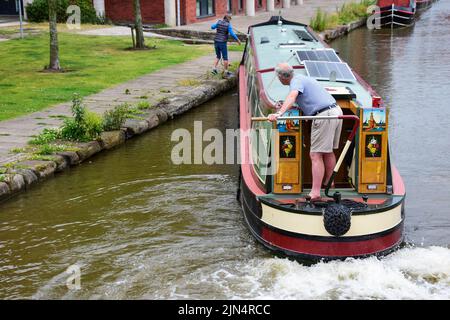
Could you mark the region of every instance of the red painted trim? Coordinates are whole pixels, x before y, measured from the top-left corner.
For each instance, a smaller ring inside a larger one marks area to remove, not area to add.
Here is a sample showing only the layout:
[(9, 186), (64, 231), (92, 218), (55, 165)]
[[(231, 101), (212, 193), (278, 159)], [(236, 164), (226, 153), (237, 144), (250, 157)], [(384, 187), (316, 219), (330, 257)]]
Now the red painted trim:
[(394, 11), (395, 11), (407, 14), (413, 15), (416, 13), (413, 11), (407, 11), (398, 9), (394, 9)]
[(414, 12), (401, 10), (399, 9), (389, 9), (387, 10), (377, 11), (373, 13), (378, 14), (389, 12), (393, 13), (396, 12), (406, 13), (407, 14), (414, 15)]
[(395, 195), (399, 195), (404, 196), (406, 192), (405, 187), (403, 180), (398, 171), (395, 165), (391, 163), (391, 168), (393, 184), (393, 194)]
[(261, 73), (274, 72), (275, 70), (275, 68), (269, 68), (265, 69), (261, 69), (256, 71), (257, 73)]
[(352, 141), (354, 138), (357, 132), (359, 126), (360, 118), (355, 115), (345, 115), (337, 117), (340, 119), (351, 119), (355, 122), (351, 133), (350, 134), (348, 138), (349, 141)]
[(388, 249), (399, 243), (402, 238), (402, 228), (399, 228), (387, 235), (374, 239), (362, 241), (346, 242), (324, 242), (297, 238), (277, 233), (265, 227), (262, 228), (261, 237), (269, 244), (284, 250), (287, 250), (301, 254), (325, 257), (348, 257), (374, 254)]
[(392, 9), (388, 9), (388, 10), (375, 11), (374, 14), (379, 14), (388, 12), (392, 12)]
[(247, 78), (245, 74), (245, 66), (241, 65), (239, 68), (239, 88), (240, 94), (239, 99), (240, 107), (240, 136), (241, 158), (241, 166), (242, 176), (246, 185), (253, 194), (258, 196), (266, 194), (265, 189), (260, 182), (259, 179), (254, 172), (251, 159), (249, 136), (243, 133), (250, 131), (251, 127), (251, 117), (247, 109), (247, 103), (246, 98), (247, 86), (246, 82)]
[[(257, 73), (261, 73), (274, 72), (275, 70), (275, 68), (269, 68), (265, 69), (261, 69), (256, 71)], [(296, 65), (291, 67), (293, 67), (293, 69), (303, 69), (306, 67), (303, 65)]]
[[(297, 202), (302, 203), (306, 202), (305, 198), (297, 198), (293, 199), (279, 198), (281, 199), (276, 199), (278, 203), (287, 204), (294, 204)], [(370, 205), (381, 205), (385, 203), (387, 199), (374, 199), (370, 198), (372, 199), (368, 199), (367, 203)], [(350, 198), (345, 198), (359, 203), (365, 203), (361, 197), (356, 197)]]

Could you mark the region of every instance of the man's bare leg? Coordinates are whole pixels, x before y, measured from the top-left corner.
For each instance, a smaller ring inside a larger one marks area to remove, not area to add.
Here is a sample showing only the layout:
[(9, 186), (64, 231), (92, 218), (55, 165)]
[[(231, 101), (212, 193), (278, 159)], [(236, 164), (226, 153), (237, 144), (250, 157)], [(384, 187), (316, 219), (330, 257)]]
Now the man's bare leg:
[[(327, 185), (330, 178), (331, 178), (334, 168), (336, 164), (336, 158), (334, 152), (330, 152), (332, 153), (325, 153), (323, 154), (323, 158), (325, 169), (325, 184)], [(334, 183), (333, 181), (332, 187), (334, 188)]]
[(225, 74), (228, 70), (229, 62), (228, 60), (224, 60), (224, 62), (223, 60), (224, 69)]
[(315, 199), (320, 198), (320, 192), (323, 179), (325, 171), (324, 161), (323, 157), (323, 153), (314, 152), (310, 152), (310, 156), (312, 163), (312, 177), (313, 181), (312, 185), (312, 189), (309, 195), (312, 199)]

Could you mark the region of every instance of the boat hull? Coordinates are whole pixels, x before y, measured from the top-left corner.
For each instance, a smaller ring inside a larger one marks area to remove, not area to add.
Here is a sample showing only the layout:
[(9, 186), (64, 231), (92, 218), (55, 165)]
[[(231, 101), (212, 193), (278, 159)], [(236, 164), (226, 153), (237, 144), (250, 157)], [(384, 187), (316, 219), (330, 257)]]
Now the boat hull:
[(416, 3), (416, 7), (417, 11), (422, 11), (427, 9), (430, 8), (433, 2), (432, 0), (424, 0), (420, 1), (418, 0)]
[[(397, 214), (399, 219), (389, 228), (382, 231), (351, 236), (336, 237), (329, 234), (325, 235), (325, 230), (316, 231), (320, 228), (317, 221), (323, 229), (322, 215), (307, 213), (293, 213), (268, 206), (254, 195), (245, 183), (245, 179), (241, 178), (241, 185), (240, 200), (244, 216), (244, 220), (253, 236), (262, 244), (271, 250), (281, 254), (309, 261), (344, 259), (349, 257), (360, 258), (373, 255), (380, 256), (386, 255), (398, 248), (403, 243), (404, 209), (404, 198), (395, 207), (364, 214), (364, 218), (372, 216), (373, 221), (377, 220), (377, 216), (393, 216)], [(304, 233), (296, 232), (296, 230), (288, 230), (279, 223), (280, 217), (290, 215), (297, 218), (297, 223), (292, 219), (288, 219), (294, 228), (299, 226)], [(274, 217), (271, 221), (265, 218), (268, 216)], [(312, 220), (316, 220), (315, 226)], [(371, 225), (363, 222), (364, 225)]]
[(390, 6), (388, 7), (384, 7), (380, 9), (380, 24), (382, 28), (390, 28), (407, 27), (413, 25), (415, 21), (415, 14), (416, 8), (409, 8), (394, 6)]

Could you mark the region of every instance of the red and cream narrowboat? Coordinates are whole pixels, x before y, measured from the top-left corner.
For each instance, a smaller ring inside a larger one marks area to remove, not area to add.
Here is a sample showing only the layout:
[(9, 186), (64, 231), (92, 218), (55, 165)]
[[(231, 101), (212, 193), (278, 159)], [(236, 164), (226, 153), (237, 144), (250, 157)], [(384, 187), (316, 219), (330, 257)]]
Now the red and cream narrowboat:
[[(374, 90), (362, 79), (306, 25), (287, 21), (279, 17), (274, 17), (268, 22), (251, 26), (245, 51), (239, 69), (239, 98), (241, 170), (240, 184), (238, 194), (247, 226), (255, 238), (267, 248), (286, 255), (310, 260), (368, 256), (386, 254), (398, 247), (403, 241), (405, 186), (389, 154), (389, 131), (388, 110)], [(273, 112), (276, 103), (285, 98), (290, 90), (278, 81), (274, 68), (278, 62), (287, 62), (292, 65), (295, 72), (316, 78), (334, 97), (344, 113), (342, 117), (329, 118), (329, 122), (343, 119), (343, 129), (339, 149), (336, 153), (338, 160), (333, 175), (323, 192), (321, 201), (311, 202), (308, 196), (312, 182), (309, 149), (311, 120), (318, 117), (305, 117), (295, 109), (288, 110), (276, 123), (267, 122), (267, 115)]]

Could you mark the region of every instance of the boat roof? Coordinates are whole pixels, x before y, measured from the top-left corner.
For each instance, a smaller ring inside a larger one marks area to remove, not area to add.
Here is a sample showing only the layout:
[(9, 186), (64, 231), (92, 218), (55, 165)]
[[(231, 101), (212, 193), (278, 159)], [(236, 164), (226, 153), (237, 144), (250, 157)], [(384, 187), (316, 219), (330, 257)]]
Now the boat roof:
[[(279, 62), (287, 62), (292, 66), (300, 66), (301, 64), (296, 55), (296, 51), (324, 49), (331, 49), (322, 42), (318, 40), (316, 35), (312, 33), (306, 25), (291, 22), (281, 19), (283, 23), (281, 28), (273, 18), (266, 23), (252, 26), (249, 28), (252, 37), (253, 45), (258, 62), (258, 66), (259, 70), (274, 68)], [(358, 80), (350, 82), (332, 81), (324, 80), (318, 82), (325, 87), (338, 87), (349, 88), (352, 92), (356, 94), (356, 101), (361, 107), (372, 108), (372, 96), (368, 88), (366, 87)], [(285, 99), (289, 92), (289, 87), (281, 84), (278, 80), (274, 71), (269, 72), (262, 72), (261, 77), (264, 89), (269, 99), (274, 102)], [(312, 41), (307, 41), (301, 40), (297, 34), (300, 30), (307, 33), (313, 37)], [(308, 75), (305, 68), (300, 69), (295, 69), (295, 74)]]

